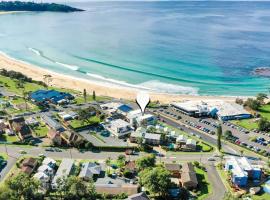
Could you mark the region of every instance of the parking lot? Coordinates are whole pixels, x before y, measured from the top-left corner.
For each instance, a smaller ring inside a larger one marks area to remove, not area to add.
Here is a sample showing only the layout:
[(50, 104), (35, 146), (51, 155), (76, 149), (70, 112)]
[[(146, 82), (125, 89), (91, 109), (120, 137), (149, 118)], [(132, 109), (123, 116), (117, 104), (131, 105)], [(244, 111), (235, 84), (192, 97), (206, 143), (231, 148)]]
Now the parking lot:
[[(221, 123), (224, 132), (228, 130), (232, 132), (233, 137), (229, 139), (231, 140), (230, 141), (238, 145), (242, 146), (255, 152), (266, 151), (270, 153), (268, 145), (270, 145), (270, 138), (268, 134), (258, 132), (250, 131), (229, 122), (221, 122), (218, 120), (210, 118), (196, 118), (188, 116), (182, 113), (174, 108), (170, 107), (166, 108), (162, 108), (157, 110), (157, 113), (167, 116), (182, 123), (186, 124), (197, 129), (206, 133), (206, 134), (213, 135), (216, 133), (218, 125)], [(256, 141), (251, 141), (251, 138), (256, 138)]]

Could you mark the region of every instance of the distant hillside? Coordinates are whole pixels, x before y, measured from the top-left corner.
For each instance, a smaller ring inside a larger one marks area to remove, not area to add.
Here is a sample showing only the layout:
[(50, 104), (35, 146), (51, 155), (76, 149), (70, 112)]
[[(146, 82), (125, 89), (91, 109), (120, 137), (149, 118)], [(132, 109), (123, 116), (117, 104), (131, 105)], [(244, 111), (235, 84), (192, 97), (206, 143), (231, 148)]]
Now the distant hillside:
[(38, 3), (30, 2), (12, 1), (4, 1), (0, 2), (0, 11), (42, 11), (61, 12), (71, 12), (84, 11), (84, 10), (68, 6), (60, 4), (52, 3)]

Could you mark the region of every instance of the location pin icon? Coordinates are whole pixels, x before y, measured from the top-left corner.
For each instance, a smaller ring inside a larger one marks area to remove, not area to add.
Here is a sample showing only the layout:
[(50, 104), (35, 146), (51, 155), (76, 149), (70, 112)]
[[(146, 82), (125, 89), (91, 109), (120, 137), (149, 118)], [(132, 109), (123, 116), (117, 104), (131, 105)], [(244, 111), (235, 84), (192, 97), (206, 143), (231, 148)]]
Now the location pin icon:
[(140, 92), (137, 94), (136, 101), (139, 106), (141, 110), (143, 116), (146, 107), (148, 104), (150, 100), (149, 94), (145, 92)]

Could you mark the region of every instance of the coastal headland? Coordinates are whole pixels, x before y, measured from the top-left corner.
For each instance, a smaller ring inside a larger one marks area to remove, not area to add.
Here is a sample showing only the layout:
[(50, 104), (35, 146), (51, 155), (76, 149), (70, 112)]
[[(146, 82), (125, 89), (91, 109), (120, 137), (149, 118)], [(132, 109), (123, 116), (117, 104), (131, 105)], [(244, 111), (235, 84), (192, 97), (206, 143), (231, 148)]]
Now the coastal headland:
[[(52, 75), (52, 80), (51, 85), (62, 88), (72, 89), (80, 91), (83, 91), (84, 88), (89, 92), (95, 91), (99, 95), (112, 97), (117, 98), (121, 98), (130, 100), (134, 100), (138, 91), (138, 89), (131, 88), (120, 86), (111, 85), (111, 86), (103, 84), (98, 83), (94, 81), (88, 80), (82, 78), (78, 78), (53, 72), (34, 65), (17, 60), (6, 55), (2, 53), (0, 55), (0, 67), (8, 70), (12, 70), (20, 72), (38, 81), (43, 81), (44, 75)], [(218, 99), (228, 101), (234, 101), (236, 97), (228, 96), (197, 96), (177, 94), (169, 94), (149, 92), (152, 101), (158, 101), (162, 103), (169, 103), (174, 101), (191, 100)]]

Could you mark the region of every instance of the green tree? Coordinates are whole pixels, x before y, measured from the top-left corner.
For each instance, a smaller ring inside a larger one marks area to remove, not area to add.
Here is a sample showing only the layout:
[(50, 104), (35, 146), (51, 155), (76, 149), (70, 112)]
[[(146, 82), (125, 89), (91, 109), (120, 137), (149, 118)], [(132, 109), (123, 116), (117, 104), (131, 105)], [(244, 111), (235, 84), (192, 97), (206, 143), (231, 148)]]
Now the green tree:
[(107, 166), (108, 174), (110, 174), (110, 171), (112, 159), (109, 157), (108, 157), (105, 162), (106, 166)]
[(125, 163), (126, 159), (125, 155), (119, 155), (117, 159), (118, 166), (121, 168), (125, 166)]
[(12, 177), (5, 182), (5, 184), (7, 188), (8, 193), (5, 193), (5, 195), (10, 196), (10, 199), (17, 199), (22, 200), (20, 199), (28, 200), (40, 199), (41, 195), (38, 191), (39, 185), (40, 187), (40, 182), (36, 181), (35, 179), (30, 177), (24, 173), (19, 173), (19, 174), (13, 177)]
[(168, 189), (170, 188), (171, 184), (170, 176), (171, 176), (170, 172), (168, 171), (163, 167), (159, 166), (160, 167), (148, 168), (140, 172), (139, 175), (141, 185), (143, 185), (150, 193), (154, 195), (157, 194), (163, 198), (165, 200), (168, 193)]
[(58, 179), (57, 182), (58, 187), (56, 190), (56, 192), (59, 198), (65, 200), (78, 200), (82, 199), (95, 200), (96, 198), (96, 193), (93, 181), (91, 180), (88, 182), (84, 182), (83, 180), (76, 176), (68, 176), (70, 177), (66, 177)]
[(259, 101), (256, 99), (249, 98), (245, 101), (244, 105), (249, 107), (250, 108), (254, 110), (258, 110), (261, 105), (260, 101)]
[(265, 118), (261, 118), (258, 123), (258, 127), (260, 131), (269, 131), (270, 129), (270, 122)]
[(139, 170), (143, 170), (143, 169), (151, 167), (155, 167), (156, 161), (156, 156), (153, 154), (151, 154), (140, 158), (136, 160), (136, 165)]
[(84, 104), (85, 103), (87, 103), (87, 92), (85, 88), (83, 91)]
[(95, 102), (96, 99), (96, 94), (94, 90), (93, 93), (92, 97)]
[(28, 108), (27, 100), (28, 98), (28, 92), (26, 90), (25, 85), (25, 81), (22, 79), (20, 79), (16, 81), (16, 87), (17, 89), (21, 89), (22, 91), (23, 99), (25, 103), (25, 109), (27, 112)]
[(222, 133), (222, 127), (220, 124), (217, 129), (217, 147), (220, 152), (222, 147), (221, 141)]
[(265, 99), (269, 98), (268, 97), (267, 94), (263, 93), (258, 93), (256, 97), (256, 99), (261, 103), (259, 104), (264, 104)]

